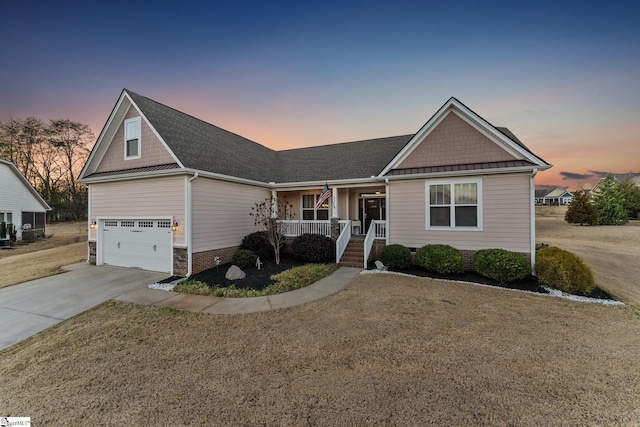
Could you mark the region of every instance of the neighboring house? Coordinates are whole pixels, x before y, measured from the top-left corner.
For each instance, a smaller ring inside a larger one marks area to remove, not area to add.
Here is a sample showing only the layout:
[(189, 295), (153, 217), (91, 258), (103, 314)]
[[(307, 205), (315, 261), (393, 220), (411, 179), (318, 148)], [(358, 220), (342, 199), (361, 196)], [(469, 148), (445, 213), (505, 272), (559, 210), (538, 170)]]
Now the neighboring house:
[[(611, 174), (616, 181), (621, 181), (627, 178), (629, 178), (636, 186), (640, 187), (640, 175), (635, 175), (631, 173), (627, 174)], [(606, 177), (601, 177), (598, 181), (592, 188), (590, 191), (590, 195), (597, 194), (602, 184)]]
[(12, 224), (16, 227), (18, 240), (22, 239), (22, 227), (38, 230), (44, 233), (46, 224), (46, 211), (51, 210), (48, 204), (21, 173), (13, 163), (5, 160), (0, 159), (0, 222), (4, 222), (8, 224)]
[[(368, 259), (374, 240), (381, 245), (397, 243), (414, 249), (430, 243), (450, 244), (464, 252), (468, 265), (475, 251), (495, 246), (524, 254), (534, 262), (535, 244), (534, 175), (552, 166), (534, 154), (506, 128), (496, 128), (456, 99), (451, 97), (415, 134), (288, 150), (276, 151), (127, 90), (123, 90), (81, 173), (80, 181), (89, 188), (89, 262), (150, 269), (185, 276), (212, 267), (216, 256), (228, 262), (244, 236), (255, 230), (250, 208), (269, 197), (284, 198), (293, 205), (290, 218), (285, 219), (289, 237), (310, 231), (331, 236), (336, 240), (338, 261), (347, 247), (360, 247), (360, 260)], [(326, 183), (333, 194), (319, 209), (313, 209)]]
[(554, 189), (545, 189), (535, 190), (535, 201), (536, 205), (570, 205), (574, 197), (572, 193), (565, 189), (558, 187)]

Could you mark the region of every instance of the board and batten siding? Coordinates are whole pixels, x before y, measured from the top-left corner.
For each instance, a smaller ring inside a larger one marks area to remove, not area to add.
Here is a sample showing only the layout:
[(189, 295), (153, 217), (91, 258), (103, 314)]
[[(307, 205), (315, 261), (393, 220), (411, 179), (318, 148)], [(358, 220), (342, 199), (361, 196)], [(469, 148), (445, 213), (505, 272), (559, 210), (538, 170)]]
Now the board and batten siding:
[[(173, 232), (175, 246), (185, 246), (185, 197), (186, 177), (168, 177), (161, 178), (94, 184), (90, 184), (90, 205), (89, 209), (90, 221), (103, 217), (118, 218), (143, 217), (170, 217), (179, 222), (178, 230)], [(89, 240), (96, 240), (96, 230), (90, 229)]]
[(271, 192), (265, 188), (200, 177), (192, 182), (192, 244), (193, 252), (198, 252), (239, 246), (243, 237), (255, 231), (254, 217), (250, 216), (251, 208), (271, 196)]
[(427, 244), (447, 244), (461, 250), (477, 250), (489, 248), (500, 248), (521, 253), (531, 253), (531, 225), (530, 174), (507, 174), (482, 177), (483, 231), (443, 230), (430, 230), (426, 228), (426, 179), (417, 180), (395, 181), (390, 182), (390, 243), (401, 244), (408, 247), (419, 248)]

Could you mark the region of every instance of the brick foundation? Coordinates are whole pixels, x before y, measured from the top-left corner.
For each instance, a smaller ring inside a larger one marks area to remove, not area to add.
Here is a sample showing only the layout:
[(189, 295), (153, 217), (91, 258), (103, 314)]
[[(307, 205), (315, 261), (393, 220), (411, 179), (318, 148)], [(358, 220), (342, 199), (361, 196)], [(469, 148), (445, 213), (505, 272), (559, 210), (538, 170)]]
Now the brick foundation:
[(221, 264), (231, 262), (233, 256), (240, 246), (233, 247), (200, 252), (193, 254), (192, 269), (192, 274), (195, 274), (213, 267), (215, 267), (215, 257), (219, 257)]
[(96, 254), (97, 254), (96, 249), (96, 242), (94, 241), (88, 241), (89, 255), (89, 263), (92, 265), (96, 265), (96, 259), (97, 261)]

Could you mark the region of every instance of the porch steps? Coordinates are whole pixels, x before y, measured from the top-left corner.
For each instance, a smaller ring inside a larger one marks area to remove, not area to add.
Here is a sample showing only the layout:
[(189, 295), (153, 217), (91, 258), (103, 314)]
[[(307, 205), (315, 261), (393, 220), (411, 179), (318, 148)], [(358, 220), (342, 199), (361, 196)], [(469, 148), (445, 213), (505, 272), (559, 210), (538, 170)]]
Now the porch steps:
[(342, 266), (349, 267), (364, 268), (364, 237), (352, 237), (341, 259), (339, 264)]

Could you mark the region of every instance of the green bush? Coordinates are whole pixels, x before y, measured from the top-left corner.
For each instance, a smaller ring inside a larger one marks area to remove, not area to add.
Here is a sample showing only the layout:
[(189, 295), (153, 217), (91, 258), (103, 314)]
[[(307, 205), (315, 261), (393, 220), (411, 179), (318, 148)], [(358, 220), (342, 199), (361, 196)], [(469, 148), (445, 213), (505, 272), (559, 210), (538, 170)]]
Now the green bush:
[(7, 225), (5, 222), (1, 222), (0, 225), (0, 238), (6, 238), (7, 236)]
[(485, 277), (493, 279), (497, 281), (501, 284), (505, 284), (517, 280), (522, 279), (531, 274), (531, 265), (529, 260), (521, 254), (501, 249), (485, 249), (477, 252), (474, 256), (474, 267), (477, 273)]
[(246, 249), (238, 249), (234, 254), (232, 258), (232, 263), (236, 265), (241, 268), (245, 268), (254, 267), (256, 263), (257, 255), (253, 251)]
[(565, 222), (583, 225), (588, 225), (592, 226), (598, 224), (599, 215), (598, 208), (592, 202), (583, 190), (577, 190), (574, 194), (573, 200), (565, 213)]
[(335, 245), (331, 238), (322, 235), (306, 233), (299, 236), (294, 239), (291, 246), (292, 250), (294, 256), (306, 262), (313, 263), (328, 263), (335, 262)]
[(8, 224), (8, 233), (12, 244), (16, 242), (17, 238), (17, 231), (16, 227), (12, 224)]
[(460, 274), (464, 272), (464, 259), (460, 251), (448, 245), (436, 244), (431, 244), (421, 247), (416, 253), (416, 262), (425, 269), (429, 271), (444, 275), (451, 274)]
[(268, 240), (266, 232), (262, 231), (258, 231), (245, 236), (242, 241), (240, 249), (245, 249), (253, 251), (255, 255), (259, 257), (263, 260), (270, 259), (274, 257), (274, 249)]
[(590, 268), (576, 255), (572, 253), (556, 247), (547, 247), (536, 252), (536, 259), (535, 268), (538, 279), (541, 284), (548, 287), (560, 290), (567, 293), (579, 295), (588, 295), (595, 287), (595, 281), (594, 276)]
[(393, 244), (384, 247), (381, 252), (380, 260), (386, 267), (391, 268), (400, 269), (404, 269), (409, 267), (411, 263), (411, 253), (410, 249), (402, 245), (398, 244)]

